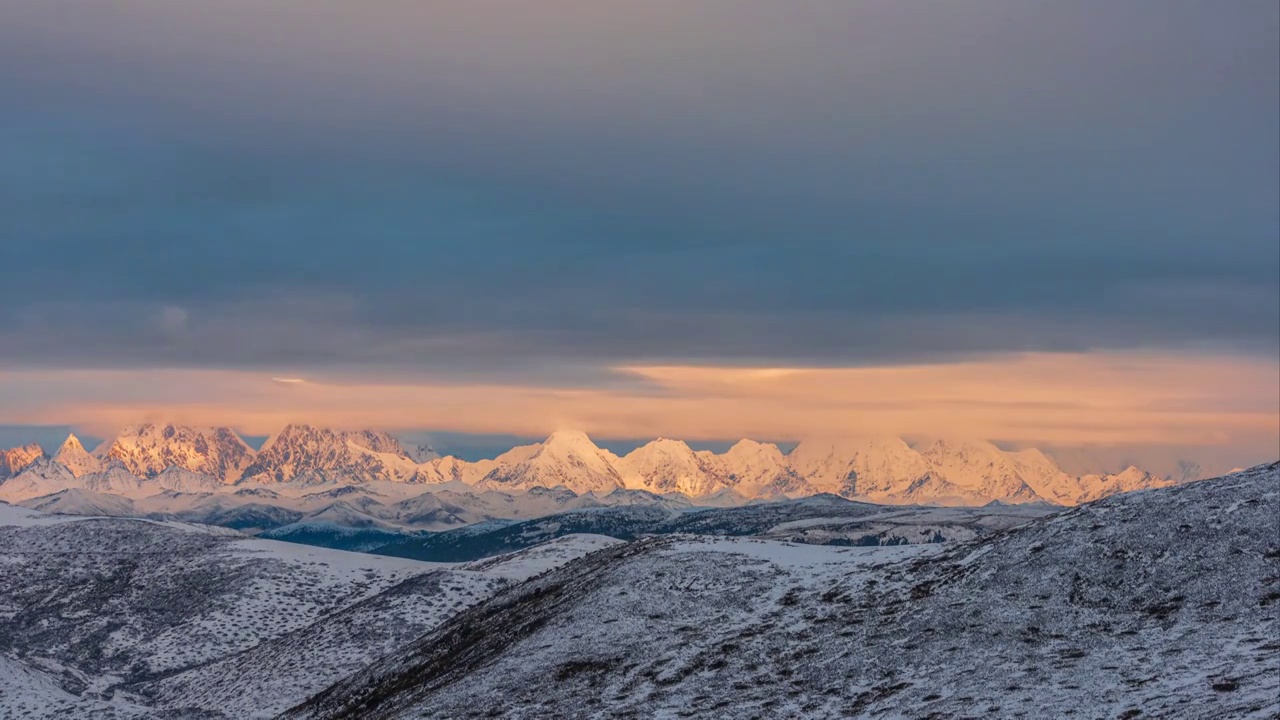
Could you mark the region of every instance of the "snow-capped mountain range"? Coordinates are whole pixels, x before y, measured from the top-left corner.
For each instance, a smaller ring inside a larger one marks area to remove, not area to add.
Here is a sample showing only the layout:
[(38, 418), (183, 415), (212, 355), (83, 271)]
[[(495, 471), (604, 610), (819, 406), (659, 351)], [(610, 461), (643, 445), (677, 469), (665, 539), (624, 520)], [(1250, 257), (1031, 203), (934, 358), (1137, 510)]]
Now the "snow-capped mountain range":
[(694, 450), (683, 441), (661, 437), (621, 457), (596, 445), (584, 432), (559, 430), (540, 443), (517, 447), (493, 459), (470, 462), (419, 447), (406, 448), (393, 436), (377, 430), (347, 431), (291, 423), (254, 450), (231, 429), (146, 424), (131, 426), (89, 453), (72, 434), (51, 458), (37, 444), (0, 452), (0, 499), (19, 501), (76, 488), (137, 498), (161, 492), (234, 492), (279, 486), (365, 486), (375, 483), (448, 486), (481, 492), (523, 493), (535, 488), (564, 487), (576, 494), (603, 497), (616, 490), (637, 490), (662, 496), (682, 496), (704, 505), (730, 505), (830, 493), (851, 499), (890, 504), (979, 505), (991, 502), (1072, 505), (1117, 493), (1175, 484), (1133, 467), (1117, 474), (1071, 476), (1039, 450), (1005, 451), (988, 442), (941, 440), (914, 447), (898, 437), (810, 439), (785, 454), (774, 444), (743, 439), (722, 454)]

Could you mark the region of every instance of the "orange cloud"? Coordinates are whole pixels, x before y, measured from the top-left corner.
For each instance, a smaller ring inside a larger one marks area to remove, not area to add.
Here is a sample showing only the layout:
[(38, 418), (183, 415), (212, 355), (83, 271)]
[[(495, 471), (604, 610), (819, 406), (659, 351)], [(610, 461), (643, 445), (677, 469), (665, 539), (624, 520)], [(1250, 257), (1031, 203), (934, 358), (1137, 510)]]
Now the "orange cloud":
[(0, 423), (69, 423), (103, 431), (142, 419), (229, 425), (249, 434), (266, 434), (293, 420), (344, 426), (368, 426), (537, 435), (562, 427), (576, 427), (601, 437), (677, 436), (696, 440), (745, 436), (783, 439), (819, 435), (905, 434), (963, 436), (1042, 444), (1273, 444), (1280, 435), (1280, 366), (1272, 359), (1132, 353), (1083, 354), (1018, 354), (960, 363), (858, 368), (737, 368), (702, 366), (637, 366), (617, 368), (645, 382), (639, 389), (593, 389), (485, 384), (407, 383), (390, 384), (316, 378), (294, 383), (266, 373), (217, 370), (0, 371)]

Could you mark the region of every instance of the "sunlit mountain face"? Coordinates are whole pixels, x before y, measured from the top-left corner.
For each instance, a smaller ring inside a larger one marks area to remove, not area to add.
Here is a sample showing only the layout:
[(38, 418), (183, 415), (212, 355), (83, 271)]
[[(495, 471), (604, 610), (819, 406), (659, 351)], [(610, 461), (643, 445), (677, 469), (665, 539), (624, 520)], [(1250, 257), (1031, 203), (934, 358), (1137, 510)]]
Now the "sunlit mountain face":
[(1275, 466), (1280, 450), (1280, 9), (1273, 1), (1224, 4), (894, 3), (875, 0), (653, 0), (309, 3), (305, 12), (283, 0), (116, 0), (107, 4), (8, 0), (0, 4), (0, 564), (0, 667), (0, 717), (44, 718), (728, 717), (1028, 716), (1261, 718), (1277, 716), (1275, 624)]

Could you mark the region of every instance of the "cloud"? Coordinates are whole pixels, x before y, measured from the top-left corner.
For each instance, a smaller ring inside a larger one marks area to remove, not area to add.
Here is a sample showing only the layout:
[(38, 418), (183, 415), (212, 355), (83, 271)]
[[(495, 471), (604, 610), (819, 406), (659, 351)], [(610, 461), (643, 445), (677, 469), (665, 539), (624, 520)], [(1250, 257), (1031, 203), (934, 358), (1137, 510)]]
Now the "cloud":
[(428, 383), (367, 383), (343, 377), (284, 384), (254, 372), (192, 369), (87, 371), (55, 370), (0, 371), (0, 424), (76, 424), (107, 434), (110, 428), (145, 419), (230, 425), (250, 434), (265, 435), (289, 422), (537, 436), (561, 427), (576, 427), (601, 437), (628, 438), (667, 435), (702, 441), (742, 437), (797, 439), (811, 436), (892, 434), (978, 437), (1011, 443), (1062, 446), (1099, 445), (1223, 446), (1250, 457), (1271, 455), (1280, 430), (1280, 367), (1274, 361), (1227, 356), (1132, 353), (1012, 354), (959, 363), (853, 368), (755, 368), (695, 366), (636, 366), (617, 369), (644, 380), (640, 386), (582, 387)]
[(158, 322), (161, 330), (167, 334), (174, 335), (180, 333), (186, 329), (189, 318), (188, 312), (181, 307), (173, 306), (166, 306), (162, 308)]
[(993, 352), (1211, 347), (1274, 356), (1280, 337), (1280, 190), (1275, 3), (1222, 8), (991, 3), (943, 8), (822, 0), (784, 11), (768, 0), (624, 2), (322, 4), (301, 18), (284, 3), (230, 1), (216, 5), (126, 0), (68, 15), (46, 2), (19, 0), (0, 10), (0, 91), (12, 107), (0, 122), (0, 238), (10, 275), (0, 286), (0, 340), (6, 366), (320, 368), (476, 370), (494, 381), (540, 382), (628, 363), (830, 365), (933, 361)]

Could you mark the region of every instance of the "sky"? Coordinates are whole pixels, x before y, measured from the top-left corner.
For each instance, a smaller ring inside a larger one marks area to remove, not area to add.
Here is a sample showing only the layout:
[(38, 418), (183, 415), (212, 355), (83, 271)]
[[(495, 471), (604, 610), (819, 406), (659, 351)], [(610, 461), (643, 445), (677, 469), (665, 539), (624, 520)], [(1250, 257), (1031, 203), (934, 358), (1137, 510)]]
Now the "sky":
[(0, 13), (0, 411), (1, 439), (66, 426), (103, 437), (122, 424), (151, 418), (225, 424), (261, 436), (292, 420), (385, 427), (416, 434), (536, 437), (566, 425), (606, 438), (682, 436), (710, 442), (750, 435), (782, 441), (818, 434), (978, 435), (1007, 444), (1089, 448), (1103, 454), (1204, 455), (1232, 465), (1280, 457), (1280, 6), (1273, 2), (906, 3), (821, 0), (334, 2), (133, 0), (10, 0)]

